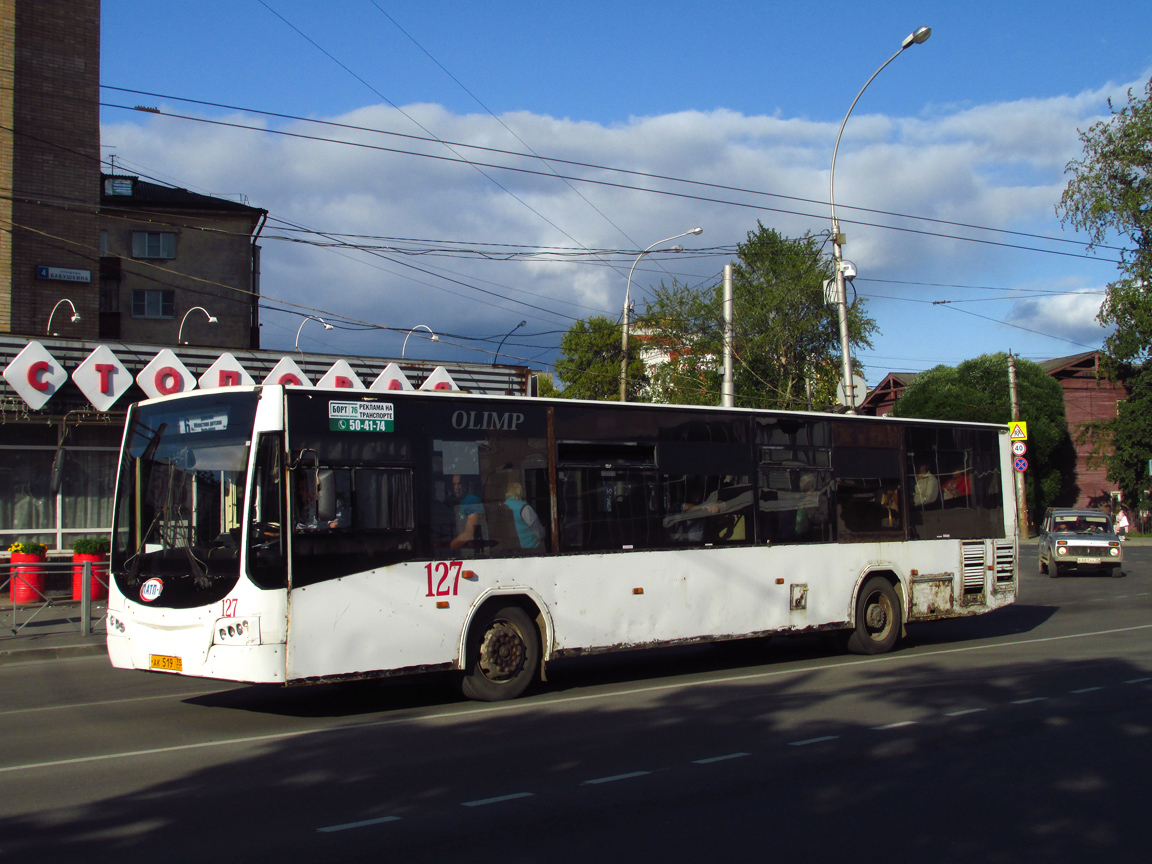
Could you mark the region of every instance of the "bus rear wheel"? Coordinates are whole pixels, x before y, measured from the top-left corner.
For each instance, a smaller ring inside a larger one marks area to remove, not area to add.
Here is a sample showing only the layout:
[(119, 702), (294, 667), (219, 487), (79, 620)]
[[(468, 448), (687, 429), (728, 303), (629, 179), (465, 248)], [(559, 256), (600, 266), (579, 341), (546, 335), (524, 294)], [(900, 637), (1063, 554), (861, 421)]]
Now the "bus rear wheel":
[(539, 666), (540, 656), (539, 640), (536, 628), (526, 612), (519, 607), (509, 606), (480, 615), (469, 631), (467, 659), (469, 663), (461, 680), (461, 692), (468, 698), (481, 701), (501, 701), (515, 698), (524, 692)]
[(852, 653), (872, 655), (886, 653), (895, 646), (901, 631), (901, 608), (895, 591), (889, 580), (875, 575), (866, 581), (857, 598), (855, 627), (848, 639), (847, 646)]

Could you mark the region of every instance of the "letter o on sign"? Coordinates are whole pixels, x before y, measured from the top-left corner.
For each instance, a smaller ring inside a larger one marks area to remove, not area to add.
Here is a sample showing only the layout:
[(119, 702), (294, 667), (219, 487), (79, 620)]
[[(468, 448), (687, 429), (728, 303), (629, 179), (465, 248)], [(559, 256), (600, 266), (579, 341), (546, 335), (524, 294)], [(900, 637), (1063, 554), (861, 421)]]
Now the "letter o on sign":
[(170, 395), (183, 391), (183, 379), (177, 370), (171, 367), (164, 367), (156, 372), (154, 379), (155, 388), (163, 395)]

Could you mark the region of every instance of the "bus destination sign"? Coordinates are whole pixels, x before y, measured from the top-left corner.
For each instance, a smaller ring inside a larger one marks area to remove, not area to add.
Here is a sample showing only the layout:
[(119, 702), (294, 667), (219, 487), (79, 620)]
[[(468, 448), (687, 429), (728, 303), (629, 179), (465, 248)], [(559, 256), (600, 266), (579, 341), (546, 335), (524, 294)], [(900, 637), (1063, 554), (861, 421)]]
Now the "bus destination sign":
[(394, 412), (392, 403), (349, 402), (337, 401), (329, 401), (329, 427), (331, 431), (388, 432), (394, 431)]

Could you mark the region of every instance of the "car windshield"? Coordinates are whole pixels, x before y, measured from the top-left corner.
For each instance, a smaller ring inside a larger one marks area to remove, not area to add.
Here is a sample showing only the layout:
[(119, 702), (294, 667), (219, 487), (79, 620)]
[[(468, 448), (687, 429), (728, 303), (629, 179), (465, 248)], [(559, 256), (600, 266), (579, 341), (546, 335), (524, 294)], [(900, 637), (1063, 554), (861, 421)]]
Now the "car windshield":
[(152, 605), (182, 607), (214, 602), (224, 596), (238, 580), (241, 515), (256, 395), (252, 392), (220, 393), (138, 406), (131, 414), (121, 466), (112, 564), (125, 596), (135, 597), (146, 581), (153, 581), (146, 600)]
[(1111, 525), (1108, 517), (1103, 514), (1078, 514), (1074, 515), (1059, 516), (1055, 518), (1053, 529), (1055, 533), (1075, 533), (1080, 534), (1111, 533)]

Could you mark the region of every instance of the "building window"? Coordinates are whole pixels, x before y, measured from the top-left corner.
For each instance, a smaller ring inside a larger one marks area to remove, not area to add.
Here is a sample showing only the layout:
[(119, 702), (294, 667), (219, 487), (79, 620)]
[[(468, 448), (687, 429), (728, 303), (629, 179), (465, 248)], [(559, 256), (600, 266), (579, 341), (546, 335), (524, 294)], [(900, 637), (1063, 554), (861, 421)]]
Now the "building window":
[(170, 259), (175, 257), (176, 234), (169, 232), (132, 232), (132, 254), (134, 258), (143, 259), (149, 258)]
[(174, 291), (168, 290), (147, 290), (137, 289), (132, 291), (132, 314), (134, 318), (174, 319)]

